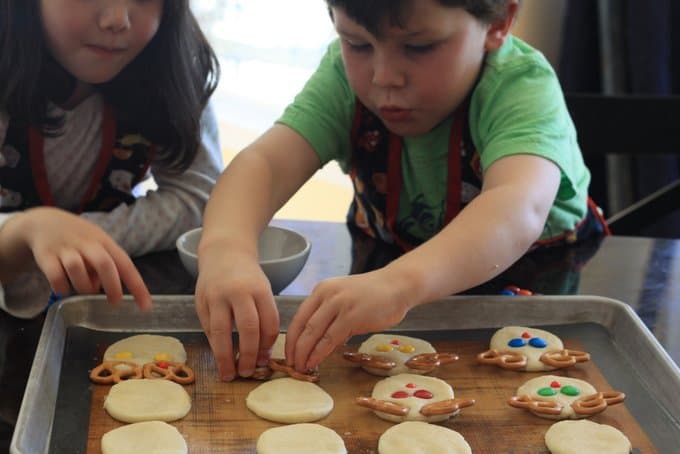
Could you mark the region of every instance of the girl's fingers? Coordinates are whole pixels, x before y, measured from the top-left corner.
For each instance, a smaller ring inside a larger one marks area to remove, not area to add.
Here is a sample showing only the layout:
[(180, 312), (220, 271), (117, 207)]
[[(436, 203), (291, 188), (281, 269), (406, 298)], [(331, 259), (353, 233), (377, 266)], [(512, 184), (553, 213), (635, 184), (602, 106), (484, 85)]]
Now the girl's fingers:
[(60, 262), (56, 256), (48, 256), (42, 257), (36, 256), (35, 259), (38, 266), (46, 277), (52, 289), (57, 295), (64, 296), (69, 295), (71, 292), (70, 284), (65, 272)]
[(265, 366), (271, 355), (271, 349), (279, 334), (279, 314), (274, 299), (273, 295), (269, 294), (264, 299), (264, 301), (260, 300), (256, 301), (257, 308), (260, 320), (260, 337), (259, 348), (256, 360), (256, 366)]
[(259, 315), (255, 303), (250, 296), (237, 299), (232, 299), (232, 306), (234, 313), (234, 318), (239, 334), (239, 351), (238, 372), (240, 376), (247, 377), (251, 376), (255, 368), (259, 350), (260, 330), (260, 324)]
[(232, 336), (232, 315), (230, 307), (226, 302), (220, 301), (214, 301), (208, 307), (208, 319), (204, 328), (212, 351), (216, 361), (220, 378), (225, 381), (230, 381), (234, 379), (236, 374), (234, 360)]
[(103, 290), (107, 296), (108, 301), (113, 304), (118, 304), (122, 300), (123, 294), (121, 283), (121, 279), (118, 271), (118, 267), (113, 258), (104, 247), (98, 245), (93, 247), (84, 248), (81, 252), (88, 263), (95, 271), (99, 278)]
[(311, 352), (316, 348), (317, 344), (322, 341), (326, 343), (334, 341), (328, 337), (328, 329), (334, 321), (338, 314), (327, 301), (326, 304), (320, 306), (309, 318), (298, 338), (295, 346), (294, 361), (295, 367), (299, 372), (303, 372), (309, 369), (309, 361)]
[(296, 352), (298, 340), (308, 321), (311, 316), (316, 310), (320, 301), (314, 293), (304, 300), (296, 312), (287, 329), (285, 349), (286, 361), (288, 366), (294, 366), (295, 362)]
[(347, 328), (337, 317), (330, 324), (321, 338), (316, 344), (306, 360), (306, 369), (312, 369), (316, 367), (327, 357), (334, 351), (337, 346), (342, 344), (351, 336), (351, 332)]
[(78, 293), (85, 294), (97, 293), (98, 288), (93, 288), (92, 283), (85, 262), (79, 253), (71, 248), (63, 252), (59, 258), (73, 289)]
[[(118, 288), (120, 288), (120, 281), (126, 287), (135, 300), (139, 308), (145, 311), (152, 309), (152, 301), (150, 293), (137, 269), (131, 259), (126, 252), (114, 243), (111, 243), (111, 247), (107, 248), (112, 259), (116, 271), (116, 278), (118, 281)], [(104, 289), (107, 290), (102, 274), (98, 273)], [(111, 281), (109, 284), (114, 285)]]

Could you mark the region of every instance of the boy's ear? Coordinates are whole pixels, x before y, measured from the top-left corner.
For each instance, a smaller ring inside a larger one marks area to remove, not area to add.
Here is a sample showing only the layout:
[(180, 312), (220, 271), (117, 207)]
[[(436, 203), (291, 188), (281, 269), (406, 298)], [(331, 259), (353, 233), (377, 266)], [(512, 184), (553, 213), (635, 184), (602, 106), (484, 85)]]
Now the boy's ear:
[(501, 47), (511, 28), (515, 20), (519, 6), (519, 0), (509, 0), (507, 7), (506, 16), (502, 19), (491, 23), (487, 32), (485, 43), (485, 48), (486, 52), (495, 50)]

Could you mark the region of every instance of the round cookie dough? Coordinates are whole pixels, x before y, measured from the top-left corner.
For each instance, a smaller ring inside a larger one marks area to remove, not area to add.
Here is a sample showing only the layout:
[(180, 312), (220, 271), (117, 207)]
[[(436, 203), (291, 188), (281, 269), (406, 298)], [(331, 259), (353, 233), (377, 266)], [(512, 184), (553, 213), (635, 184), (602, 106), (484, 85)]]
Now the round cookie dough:
[[(569, 377), (556, 376), (552, 375), (546, 375), (530, 379), (517, 389), (516, 396), (521, 396), (525, 395), (537, 400), (552, 401), (556, 401), (563, 406), (560, 415), (550, 415), (532, 412), (538, 416), (550, 419), (578, 419), (587, 417), (588, 415), (577, 414), (571, 406), (571, 403), (581, 398), (597, 393), (596, 389), (586, 381)], [(549, 394), (554, 392), (554, 395), (547, 395), (545, 390), (549, 390)]]
[(374, 334), (360, 345), (358, 352), (368, 354), (374, 356), (380, 356), (395, 362), (396, 366), (389, 370), (372, 368), (362, 365), (363, 369), (372, 374), (380, 376), (391, 376), (403, 373), (423, 374), (427, 372), (409, 368), (404, 363), (418, 354), (429, 353), (436, 353), (436, 351), (430, 343), (424, 340), (406, 336), (386, 334)]
[(161, 361), (168, 361), (186, 363), (186, 352), (181, 342), (174, 337), (157, 335), (144, 334), (142, 335), (136, 335), (122, 339), (110, 345), (106, 350), (104, 354), (104, 361), (126, 361), (133, 362), (141, 366), (156, 360)]
[(392, 402), (410, 409), (405, 416), (399, 416), (375, 410), (376, 415), (384, 419), (395, 422), (413, 421), (440, 422), (458, 414), (459, 410), (452, 414), (436, 415), (427, 417), (419, 412), (426, 405), (445, 400), (454, 399), (454, 393), (452, 387), (446, 382), (438, 378), (413, 374), (399, 374), (382, 380), (376, 383), (372, 392), (372, 397), (377, 400)]
[(545, 443), (550, 452), (554, 454), (599, 454), (605, 452), (609, 454), (629, 454), (633, 447), (627, 437), (619, 430), (611, 426), (597, 423), (587, 420), (574, 421), (568, 420), (553, 424), (545, 434)]
[(383, 433), (379, 440), (378, 449), (378, 454), (422, 454), (426, 453), (449, 454), (471, 454), (472, 450), (463, 436), (453, 430), (440, 426), (417, 421), (407, 421), (393, 426)]
[(137, 379), (123, 381), (112, 386), (104, 401), (104, 408), (112, 417), (120, 421), (129, 423), (134, 422), (157, 420), (162, 421), (172, 421), (183, 418), (189, 411), (191, 407), (191, 398), (182, 386), (169, 380), (158, 380)]
[(262, 433), (258, 439), (256, 449), (257, 454), (347, 454), (343, 439), (334, 431), (319, 424), (302, 423), (272, 428)]
[(547, 371), (556, 369), (555, 367), (547, 365), (540, 361), (540, 358), (545, 352), (564, 349), (563, 343), (559, 337), (547, 331), (534, 328), (519, 326), (509, 326), (500, 329), (494, 333), (490, 341), (490, 349), (501, 351), (508, 351), (526, 356), (527, 358), (527, 366), (522, 370), (531, 371)]
[(311, 422), (318, 420), (328, 415), (333, 408), (333, 398), (316, 384), (286, 377), (265, 382), (253, 389), (246, 398), (246, 406), (254, 413), (260, 417), (271, 421), (289, 424)]
[(127, 454), (150, 453), (175, 454), (187, 454), (188, 450), (186, 442), (182, 436), (176, 428), (164, 422), (156, 421), (147, 421), (121, 426), (104, 434), (101, 441), (101, 448), (102, 454)]

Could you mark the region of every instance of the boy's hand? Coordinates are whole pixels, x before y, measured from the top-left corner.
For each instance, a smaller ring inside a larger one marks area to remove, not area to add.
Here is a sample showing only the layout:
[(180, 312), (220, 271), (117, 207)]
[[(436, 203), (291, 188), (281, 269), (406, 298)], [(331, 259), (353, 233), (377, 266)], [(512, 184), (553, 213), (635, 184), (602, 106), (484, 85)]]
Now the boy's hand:
[[(213, 247), (201, 251), (199, 276), (196, 288), (196, 310), (216, 360), (221, 380), (230, 381), (238, 375), (246, 377), (251, 376), (256, 366), (266, 365), (269, 359), (271, 348), (279, 333), (279, 316), (269, 282), (256, 259), (252, 255), (235, 252), (233, 248)], [(239, 358), (236, 364), (232, 339), (232, 330), (235, 324), (239, 332)], [(227, 255), (220, 251), (232, 251)]]
[[(124, 295), (121, 281), (134, 297), (139, 307), (144, 310), (150, 309), (152, 304), (150, 294), (139, 273), (126, 252), (105, 232), (98, 226), (64, 210), (48, 207), (41, 207), (28, 210), (7, 221), (3, 230), (8, 243), (16, 250), (26, 248), (30, 251), (37, 266), (44, 273), (54, 292), (60, 295), (68, 295), (73, 291), (84, 294), (97, 294), (102, 288), (111, 304), (118, 304)], [(16, 253), (17, 258), (23, 254)]]
[(397, 324), (402, 320), (410, 308), (406, 294), (402, 291), (401, 286), (388, 276), (389, 271), (382, 269), (368, 273), (325, 280), (316, 286), (311, 295), (301, 304), (288, 329), (286, 337), (286, 360), (301, 372), (315, 367), (338, 346), (354, 335), (379, 331)]

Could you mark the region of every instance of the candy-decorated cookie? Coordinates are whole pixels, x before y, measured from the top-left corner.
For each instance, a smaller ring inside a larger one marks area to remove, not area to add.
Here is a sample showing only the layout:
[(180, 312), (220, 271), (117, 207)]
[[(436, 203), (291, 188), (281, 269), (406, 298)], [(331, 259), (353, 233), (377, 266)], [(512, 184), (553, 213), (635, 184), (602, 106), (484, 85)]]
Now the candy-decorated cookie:
[(181, 342), (175, 337), (145, 334), (143, 335), (136, 335), (122, 339), (110, 345), (105, 351), (103, 362), (91, 371), (90, 377), (93, 382), (100, 384), (116, 384), (123, 380), (141, 378), (170, 380), (182, 384), (189, 384), (195, 381), (194, 371), (186, 365), (186, 352)]
[(631, 442), (621, 431), (609, 425), (596, 423), (588, 420), (565, 420), (553, 424), (545, 434), (545, 442), (547, 447), (552, 454), (629, 454), (632, 448)]
[(379, 440), (378, 449), (378, 454), (419, 454), (426, 453), (449, 454), (471, 454), (472, 450), (466, 440), (456, 431), (437, 425), (416, 421), (407, 421), (393, 426), (383, 433)]
[(533, 371), (545, 371), (572, 366), (578, 362), (588, 361), (591, 356), (587, 353), (575, 350), (565, 349), (561, 339), (548, 331), (520, 326), (509, 326), (500, 329), (493, 334), (490, 343), (490, 349), (478, 355), (478, 362), (486, 364), (495, 364), (503, 368), (514, 370)]
[(450, 353), (438, 353), (430, 343), (424, 340), (406, 336), (386, 334), (374, 334), (360, 345), (358, 352), (345, 352), (344, 357), (348, 360), (359, 363), (363, 369), (372, 374), (382, 376), (390, 376), (403, 373), (424, 374), (431, 371), (440, 365), (452, 362), (458, 359), (457, 355)]
[(517, 389), (516, 395), (509, 399), (508, 403), (514, 407), (526, 409), (538, 416), (550, 419), (576, 419), (588, 417), (603, 411), (609, 406), (622, 402), (626, 398), (624, 393), (615, 391), (599, 392), (591, 385), (585, 381), (569, 377), (563, 377), (551, 375), (546, 375), (530, 379)]
[(412, 374), (400, 374), (383, 379), (376, 383), (373, 389), (371, 397), (360, 397), (355, 400), (357, 404), (374, 410), (375, 414), (381, 418), (394, 422), (413, 421), (440, 422), (457, 415), (461, 409), (474, 404), (474, 399), (454, 399), (454, 393), (452, 387), (446, 382), (438, 378)]

